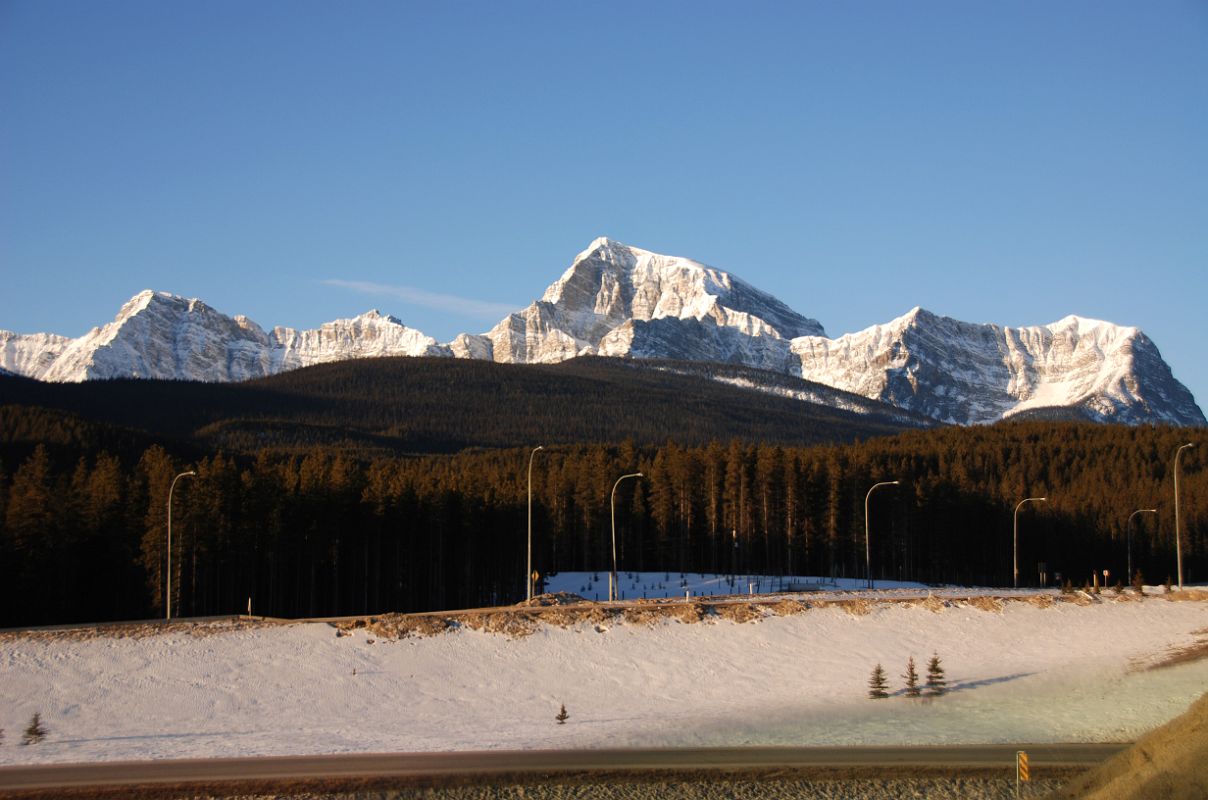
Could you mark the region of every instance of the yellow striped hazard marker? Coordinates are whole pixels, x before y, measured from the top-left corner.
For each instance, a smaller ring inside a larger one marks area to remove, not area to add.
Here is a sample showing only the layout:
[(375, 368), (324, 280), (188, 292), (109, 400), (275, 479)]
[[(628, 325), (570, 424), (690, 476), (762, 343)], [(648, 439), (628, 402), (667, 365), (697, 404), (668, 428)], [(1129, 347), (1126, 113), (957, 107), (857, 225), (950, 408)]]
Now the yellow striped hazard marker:
[(1017, 769), (1016, 774), (1016, 785), (1015, 794), (1017, 799), (1019, 796), (1021, 783), (1030, 781), (1030, 774), (1029, 770), (1028, 757), (1026, 751), (1017, 751), (1016, 765)]

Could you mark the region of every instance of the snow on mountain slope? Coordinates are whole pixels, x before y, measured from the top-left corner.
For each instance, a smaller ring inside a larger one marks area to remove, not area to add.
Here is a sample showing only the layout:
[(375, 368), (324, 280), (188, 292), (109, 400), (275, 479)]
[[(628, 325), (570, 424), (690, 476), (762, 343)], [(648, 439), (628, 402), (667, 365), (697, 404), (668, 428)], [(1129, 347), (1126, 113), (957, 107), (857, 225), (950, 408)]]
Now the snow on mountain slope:
[(48, 333), (39, 333), (26, 335), (0, 330), (0, 368), (12, 373), (32, 377), (40, 377), (54, 362), (72, 341), (70, 338)]
[(300, 331), (283, 327), (274, 328), (271, 335), (273, 344), (274, 372), (302, 367), (313, 364), (357, 358), (389, 356), (451, 356), (450, 348), (438, 344), (435, 339), (405, 325), (394, 317), (373, 310), (354, 318), (324, 323), (319, 329)]
[(916, 308), (896, 320), (832, 340), (822, 337), (799, 337), (791, 342), (792, 353), (800, 362), (800, 376), (948, 422), (962, 424), (985, 423), (1026, 412), (1055, 407), (1078, 409), (1095, 419), (1132, 423), (1205, 424), (1204, 417), (1190, 393), (1173, 376), (1152, 342), (1139, 329), (1071, 316), (1047, 326), (1016, 328), (966, 323)]
[(485, 335), (493, 342), (493, 359), (511, 363), (556, 362), (582, 354), (647, 357), (654, 353), (663, 358), (730, 361), (725, 355), (718, 357), (715, 345), (724, 341), (723, 349), (739, 354), (744, 363), (783, 363), (788, 339), (803, 335), (825, 335), (820, 323), (801, 316), (776, 299), (726, 273), (685, 258), (664, 256), (600, 237), (578, 255), (567, 271), (527, 308), (506, 318)]
[(114, 321), (75, 340), (49, 334), (21, 335), (0, 331), (0, 368), (43, 380), (68, 381), (118, 377), (172, 378), (211, 381), (242, 380), (327, 361), (376, 356), (446, 356), (512, 363), (553, 363), (584, 355), (731, 364), (798, 377), (949, 423), (987, 423), (1019, 414), (1068, 416), (1129, 423), (1207, 424), (1188, 390), (1174, 378), (1152, 341), (1137, 329), (1072, 316), (1047, 326), (1015, 328), (961, 322), (917, 308), (898, 319), (832, 340), (820, 324), (729, 274), (689, 259), (657, 254), (601, 237), (592, 242), (538, 300), (481, 335), (461, 334), (445, 345), (376, 311), (304, 331), (278, 327), (267, 333), (245, 317), (227, 317), (199, 301), (146, 290), (130, 300)]
[[(11, 363), (13, 372), (50, 381), (73, 381), (127, 377), (138, 377), (212, 381), (236, 381), (269, 375), (285, 370), (333, 360), (384, 355), (450, 355), (449, 349), (394, 318), (372, 311), (352, 319), (332, 321), (315, 330), (299, 331), (281, 326), (268, 333), (244, 316), (226, 316), (200, 301), (148, 290), (127, 301), (113, 321), (74, 340), (42, 334), (24, 337), (4, 333), (0, 337), (5, 346), (5, 366)], [(40, 352), (29, 345), (38, 343), (37, 337), (47, 337)]]
[(269, 369), (269, 339), (261, 328), (246, 318), (227, 317), (200, 301), (148, 290), (140, 293), (125, 304), (113, 321), (71, 342), (43, 374), (36, 376), (49, 381), (68, 381), (128, 377), (169, 378), (209, 381), (239, 380), (266, 375)]

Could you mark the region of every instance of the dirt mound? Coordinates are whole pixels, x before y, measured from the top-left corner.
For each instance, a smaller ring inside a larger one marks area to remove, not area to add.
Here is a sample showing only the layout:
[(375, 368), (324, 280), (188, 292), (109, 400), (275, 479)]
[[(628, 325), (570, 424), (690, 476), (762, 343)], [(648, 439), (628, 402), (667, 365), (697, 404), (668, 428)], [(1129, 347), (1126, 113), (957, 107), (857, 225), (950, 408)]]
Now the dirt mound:
[(339, 621), (332, 623), (337, 629), (339, 635), (348, 633), (354, 630), (362, 629), (382, 639), (402, 639), (414, 636), (429, 636), (441, 633), (452, 627), (452, 622), (446, 617), (431, 615), (384, 614), (380, 616)]
[(80, 641), (100, 638), (115, 639), (139, 639), (154, 636), (183, 634), (194, 637), (205, 637), (229, 633), (233, 631), (288, 623), (256, 617), (230, 617), (232, 618), (164, 622), (108, 623), (0, 632), (0, 642), (19, 641)]
[(759, 619), (763, 616), (761, 608), (749, 603), (734, 603), (732, 604), (721, 604), (713, 606), (713, 610), (718, 616), (736, 623), (744, 623)]
[(984, 596), (976, 596), (970, 598), (967, 602), (969, 606), (985, 611), (1001, 613), (1003, 609), (1003, 603), (999, 598)]
[(589, 603), (582, 606), (553, 607), (540, 613), (538, 618), (541, 622), (563, 628), (567, 628), (580, 623), (588, 623), (594, 625), (610, 622), (619, 614), (618, 610), (605, 608)]
[(1141, 738), (1135, 745), (1074, 780), (1049, 796), (1049, 800), (1150, 800), (1157, 797), (1166, 800), (1202, 800), (1208, 796), (1208, 694), (1198, 700), (1181, 716)]
[(789, 616), (805, 612), (810, 606), (805, 602), (793, 599), (785, 599), (767, 606), (772, 612), (779, 616)]
[(529, 614), (510, 612), (481, 613), (469, 614), (459, 616), (458, 621), (466, 627), (480, 631), (503, 634), (511, 638), (520, 638), (532, 634), (538, 626), (538, 620)]
[(700, 603), (688, 603), (675, 606), (670, 609), (670, 616), (684, 623), (692, 624), (700, 622), (706, 614), (706, 609)]
[(548, 593), (535, 596), (528, 600), (522, 601), (516, 605), (523, 607), (541, 607), (569, 605), (590, 602), (578, 594), (567, 592), (558, 592), (556, 593)]
[(664, 619), (668, 616), (667, 611), (656, 606), (643, 605), (640, 605), (624, 609), (623, 614), (624, 621), (629, 624), (636, 624), (652, 626)]
[(1196, 589), (1185, 589), (1183, 590), (1174, 590), (1159, 596), (1167, 600), (1176, 601), (1201, 601), (1208, 600), (1208, 590)]
[(925, 599), (913, 604), (938, 614), (949, 606), (949, 602), (929, 594)]
[(866, 599), (861, 598), (847, 601), (841, 601), (837, 604), (846, 612), (854, 616), (864, 616), (869, 614), (872, 610), (874, 603)]

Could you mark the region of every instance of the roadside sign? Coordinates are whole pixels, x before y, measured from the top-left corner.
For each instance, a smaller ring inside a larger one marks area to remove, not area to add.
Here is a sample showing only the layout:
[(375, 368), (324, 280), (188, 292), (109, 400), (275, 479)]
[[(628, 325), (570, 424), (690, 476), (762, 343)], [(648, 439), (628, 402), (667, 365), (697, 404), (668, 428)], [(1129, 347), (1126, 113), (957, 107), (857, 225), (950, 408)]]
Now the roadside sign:
[(1016, 781), (1015, 794), (1018, 799), (1020, 792), (1020, 785), (1021, 783), (1030, 781), (1030, 774), (1028, 762), (1028, 757), (1026, 751), (1017, 751), (1016, 758)]

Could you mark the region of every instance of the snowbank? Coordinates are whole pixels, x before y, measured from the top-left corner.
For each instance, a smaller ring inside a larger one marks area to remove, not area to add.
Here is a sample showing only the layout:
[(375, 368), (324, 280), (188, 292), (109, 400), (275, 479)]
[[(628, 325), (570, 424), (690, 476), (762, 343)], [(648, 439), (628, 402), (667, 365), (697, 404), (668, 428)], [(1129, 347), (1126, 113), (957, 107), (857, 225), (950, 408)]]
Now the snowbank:
[[(1175, 652), (1201, 645), (1208, 634), (1208, 602), (1172, 602), (1159, 597), (1128, 601), (1105, 598), (1100, 602), (1028, 602), (823, 604), (783, 616), (763, 612), (744, 624), (712, 613), (693, 625), (672, 617), (630, 625), (616, 618), (561, 627), (538, 625), (529, 635), (514, 637), (456, 625), (436, 635), (386, 639), (362, 629), (346, 634), (325, 623), (233, 627), (196, 636), (183, 626), (140, 637), (0, 636), (0, 725), (6, 732), (0, 763), (384, 751), (670, 745), (967, 743), (1131, 740), (1183, 712), (1208, 682), (1208, 660), (1190, 660), (1162, 670), (1147, 669)], [(866, 680), (874, 664), (883, 663), (896, 692), (909, 655), (922, 667), (934, 651), (944, 662), (951, 693), (932, 702), (866, 699)], [(16, 746), (20, 730), (39, 711), (51, 735), (38, 746)], [(553, 720), (563, 702), (571, 717), (564, 726)]]

